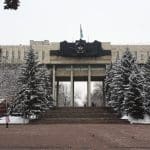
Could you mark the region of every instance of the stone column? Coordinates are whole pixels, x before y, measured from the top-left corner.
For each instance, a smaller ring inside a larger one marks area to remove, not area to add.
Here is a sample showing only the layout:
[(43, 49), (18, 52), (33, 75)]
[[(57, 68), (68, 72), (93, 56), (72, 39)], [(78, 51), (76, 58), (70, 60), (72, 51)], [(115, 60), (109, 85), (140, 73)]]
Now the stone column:
[(57, 85), (56, 89), (57, 87), (56, 92), (56, 107), (59, 107), (59, 81), (57, 81)]
[(56, 101), (56, 89), (55, 84), (56, 76), (55, 78), (56, 71), (55, 73), (56, 69), (54, 64), (53, 67), (53, 81), (52, 94), (54, 101)]
[(87, 88), (87, 103), (88, 107), (91, 107), (91, 67), (92, 66), (88, 65), (88, 75)]
[(104, 79), (102, 82), (103, 94), (103, 101), (102, 105), (105, 106), (106, 106), (105, 100), (105, 96), (104, 83)]
[(75, 107), (74, 106), (74, 85), (73, 72), (73, 66), (71, 64), (71, 77), (70, 75), (71, 83), (71, 106)]

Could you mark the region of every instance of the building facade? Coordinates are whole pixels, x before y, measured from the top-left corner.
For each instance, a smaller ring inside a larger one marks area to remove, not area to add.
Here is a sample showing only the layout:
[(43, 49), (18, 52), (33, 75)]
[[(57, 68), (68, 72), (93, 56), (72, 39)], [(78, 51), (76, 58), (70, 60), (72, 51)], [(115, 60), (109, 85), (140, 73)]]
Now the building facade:
[[(39, 61), (42, 64), (49, 64), (55, 62), (55, 58), (51, 56), (51, 51), (56, 50), (60, 50), (60, 42), (49, 42), (48, 40), (42, 41), (35, 41), (31, 40), (30, 43), (30, 45), (0, 45), (0, 61), (10, 63), (23, 63), (24, 59), (25, 53), (28, 49), (32, 48), (37, 52)], [(114, 62), (117, 58), (121, 58), (122, 55), (127, 48), (129, 49), (136, 58), (138, 63), (141, 64), (145, 63), (147, 59), (150, 55), (150, 45), (113, 45), (109, 42), (102, 42), (102, 48), (105, 50), (111, 50), (111, 56), (110, 61)], [(61, 62), (61, 58), (57, 58), (57, 63)], [(92, 61), (91, 59), (87, 61)], [(74, 61), (73, 59), (72, 62)], [(67, 61), (66, 59), (65, 61)]]
[[(116, 61), (117, 58), (121, 58), (124, 52), (127, 48), (131, 51), (137, 60), (137, 63), (141, 64), (145, 63), (147, 59), (150, 54), (150, 45), (113, 45), (109, 42), (102, 42), (94, 41), (93, 44), (80, 39), (72, 43), (68, 43), (67, 41), (61, 42), (49, 42), (48, 40), (42, 41), (35, 41), (31, 40), (29, 45), (0, 45), (0, 59), (1, 63), (16, 64), (20, 64), (24, 62), (25, 53), (31, 48), (34, 49), (38, 56), (38, 60), (40, 64), (46, 64), (49, 69), (52, 73), (52, 81), (53, 85), (52, 89), (52, 94), (55, 101), (55, 105), (58, 106), (59, 102), (58, 96), (59, 94), (59, 81), (70, 81), (71, 85), (70, 89), (71, 101), (73, 107), (74, 105), (74, 81), (87, 81), (87, 106), (91, 106), (91, 81), (102, 81), (103, 83), (105, 77), (106, 65), (112, 62)], [(104, 98), (102, 103), (105, 104)]]

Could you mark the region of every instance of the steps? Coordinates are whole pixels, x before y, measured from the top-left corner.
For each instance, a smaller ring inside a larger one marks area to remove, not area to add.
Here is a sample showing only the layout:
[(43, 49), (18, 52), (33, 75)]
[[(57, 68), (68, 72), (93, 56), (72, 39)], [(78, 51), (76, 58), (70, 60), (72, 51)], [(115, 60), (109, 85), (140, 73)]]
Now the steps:
[(63, 107), (61, 108), (54, 108), (50, 110), (49, 110), (41, 115), (40, 119), (36, 120), (33, 120), (29, 123), (34, 124), (55, 124), (59, 123), (60, 124), (64, 123), (68, 124), (75, 123), (91, 123), (95, 124), (100, 123), (128, 123), (128, 121), (126, 120), (122, 120), (118, 118), (116, 113), (109, 107), (72, 107)]

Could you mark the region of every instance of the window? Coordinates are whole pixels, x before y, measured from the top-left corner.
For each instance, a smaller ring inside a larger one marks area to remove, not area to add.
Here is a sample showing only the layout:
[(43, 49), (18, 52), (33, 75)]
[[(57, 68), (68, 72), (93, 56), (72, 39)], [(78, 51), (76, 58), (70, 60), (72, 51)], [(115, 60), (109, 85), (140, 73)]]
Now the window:
[(137, 51), (134, 52), (134, 56), (137, 60)]
[(116, 59), (119, 59), (119, 51), (117, 51), (116, 54)]
[(150, 52), (148, 50), (147, 54), (147, 58), (149, 58), (150, 56)]
[(27, 53), (27, 52), (28, 51), (24, 50), (24, 56), (23, 56), (25, 60)]
[(45, 56), (45, 51), (42, 51), (42, 60), (44, 60)]
[(39, 54), (37, 50), (35, 53), (37, 59), (39, 59)]
[(12, 51), (12, 62), (14, 62), (14, 51)]
[(0, 62), (2, 62), (2, 49), (0, 47)]
[(18, 58), (20, 61), (21, 57), (21, 53), (19, 49), (18, 51)]
[(10, 58), (9, 57), (9, 53), (6, 49), (6, 59)]
[(141, 54), (141, 60), (144, 60), (144, 56), (145, 55)]

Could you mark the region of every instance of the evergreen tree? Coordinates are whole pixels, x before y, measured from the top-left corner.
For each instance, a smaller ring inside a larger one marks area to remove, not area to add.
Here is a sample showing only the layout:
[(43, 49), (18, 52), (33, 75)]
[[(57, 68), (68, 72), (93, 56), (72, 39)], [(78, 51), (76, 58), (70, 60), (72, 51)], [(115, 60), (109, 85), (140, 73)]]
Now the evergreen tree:
[(132, 117), (136, 119), (142, 119), (144, 118), (144, 114), (143, 99), (142, 90), (143, 92), (143, 78), (140, 72), (137, 67), (136, 65), (134, 68), (134, 69), (131, 74), (129, 78), (129, 83), (126, 88), (125, 97), (125, 110), (126, 114), (131, 116)]
[(123, 83), (124, 79), (122, 74), (121, 61), (119, 60), (117, 60), (113, 65), (111, 72), (113, 73), (113, 77), (111, 82), (110, 85), (111, 92), (110, 101), (111, 108), (112, 106), (113, 108), (118, 114), (120, 117), (123, 113), (123, 109), (124, 99), (124, 88)]
[(5, 6), (4, 4), (4, 9), (14, 9), (14, 10), (18, 9), (20, 2), (19, 0), (5, 0), (4, 2)]
[(149, 115), (150, 115), (150, 57), (149, 57), (146, 63), (142, 69), (144, 78), (145, 79), (144, 82), (143, 87), (144, 85), (144, 103), (145, 113)]
[(25, 61), (26, 61), (25, 63), (21, 68), (21, 73), (18, 82), (20, 85), (20, 89), (16, 97), (16, 99), (12, 106), (10, 110), (10, 113), (18, 113), (24, 116), (25, 117), (27, 117), (33, 114), (39, 115), (38, 114), (43, 111), (47, 108), (47, 106), (44, 99), (44, 93), (40, 87), (43, 85), (41, 85), (40, 72), (38, 66), (37, 56), (36, 55), (34, 51), (35, 50), (30, 49), (28, 53), (26, 54)]
[(45, 65), (41, 67), (40, 70), (41, 87), (41, 89), (44, 93), (44, 97), (45, 103), (46, 103), (48, 107), (52, 107), (54, 102), (52, 96), (52, 78), (51, 74), (48, 69), (47, 69)]
[(130, 75), (131, 75), (133, 70), (135, 67), (135, 59), (132, 54), (129, 50), (128, 48), (124, 53), (121, 59), (121, 66), (123, 81), (124, 92), (123, 97), (123, 102), (124, 100), (123, 105), (123, 112), (126, 112), (126, 109), (129, 109), (125, 107), (127, 107), (127, 105), (125, 105), (126, 101), (125, 96), (126, 96), (126, 92), (128, 92), (129, 87), (128, 89), (129, 83), (130, 82), (129, 79)]
[(121, 59), (122, 72), (124, 80), (124, 85), (128, 85), (129, 83), (129, 78), (133, 70), (134, 65), (135, 63), (135, 59), (132, 54), (129, 50), (128, 48), (123, 55)]
[(106, 76), (104, 84), (105, 98), (107, 104), (109, 105), (110, 98), (111, 94), (110, 84), (112, 81), (113, 76), (112, 69), (112, 64), (108, 65), (106, 67)]
[(130, 92), (129, 91), (129, 82), (130, 84), (129, 78), (135, 66), (135, 60), (128, 48), (124, 53), (121, 59), (122, 60), (116, 60), (116, 62), (112, 64), (112, 66), (108, 73), (107, 72), (105, 84), (106, 97), (107, 101), (109, 101), (110, 106), (120, 115), (122, 115), (126, 112), (128, 105), (124, 105), (126, 104), (127, 97), (126, 99), (124, 98), (128, 95), (126, 93)]

